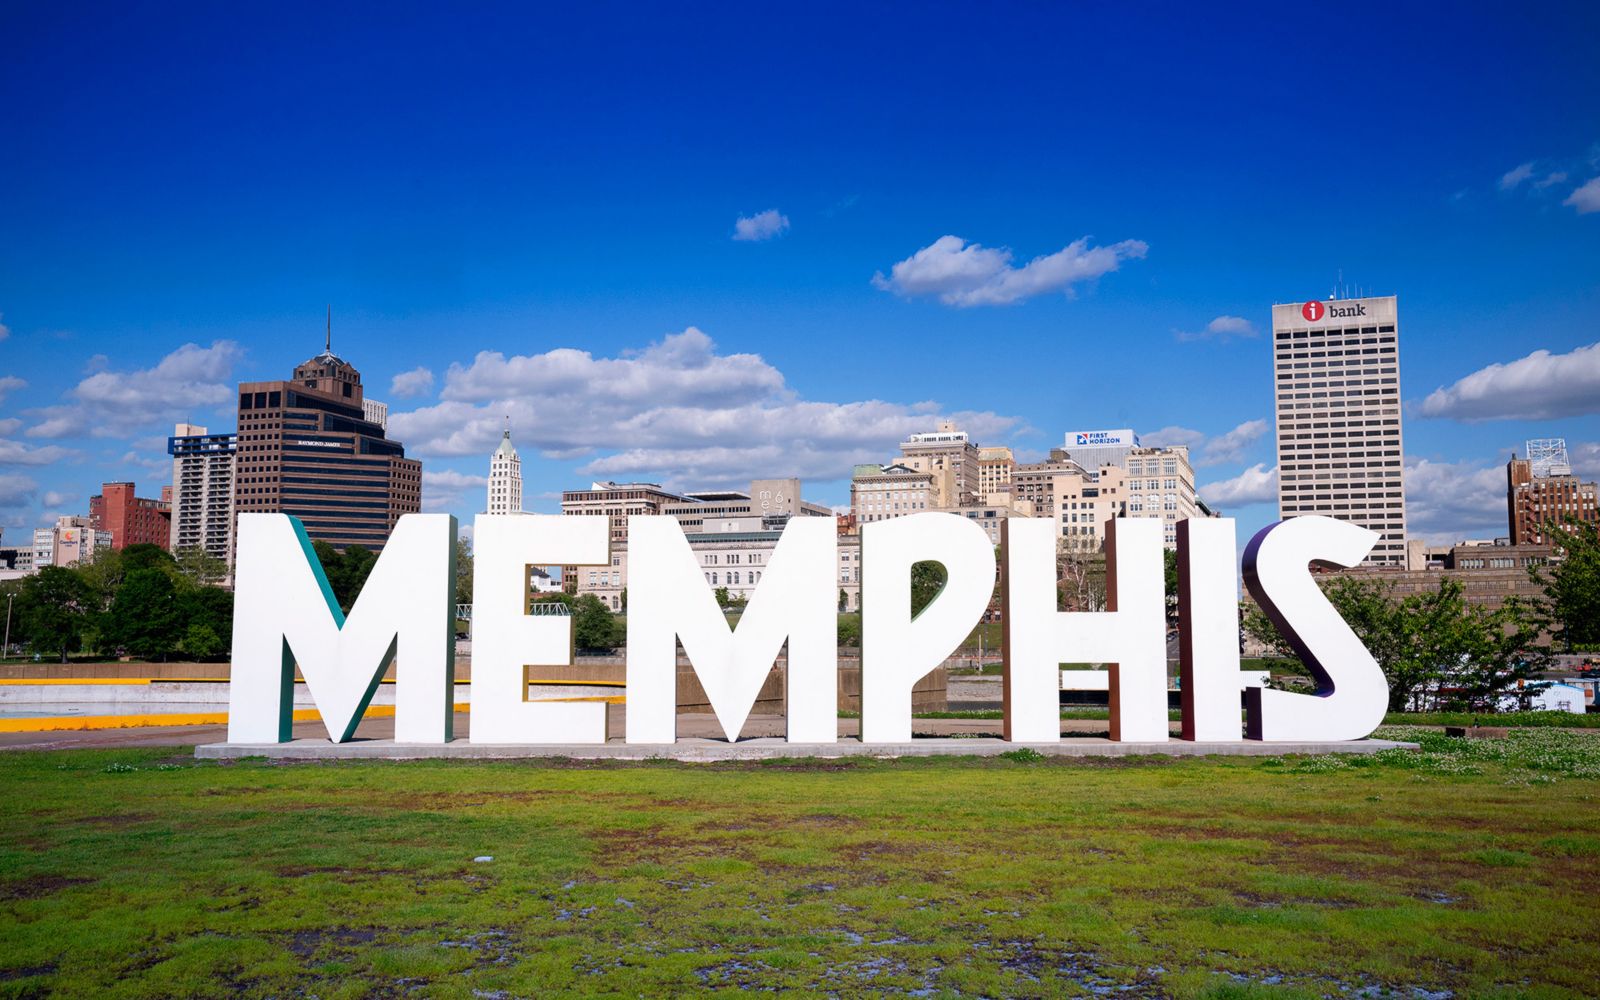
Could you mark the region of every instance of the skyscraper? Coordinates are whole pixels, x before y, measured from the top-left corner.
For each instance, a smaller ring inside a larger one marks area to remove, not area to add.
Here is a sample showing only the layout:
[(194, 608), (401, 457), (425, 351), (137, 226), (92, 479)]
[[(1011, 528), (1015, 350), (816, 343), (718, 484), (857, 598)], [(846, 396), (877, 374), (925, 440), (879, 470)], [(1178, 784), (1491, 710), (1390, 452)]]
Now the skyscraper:
[(284, 512), (300, 518), (312, 539), (326, 541), (340, 549), (356, 544), (374, 551), (380, 550), (400, 515), (420, 511), (421, 463), (405, 457), (403, 444), (387, 439), (383, 426), (366, 419), (360, 373), (331, 350), (331, 340), (322, 353), (297, 366), (290, 381), (240, 383), (235, 492), (235, 513)]
[(522, 478), (519, 455), (510, 440), (508, 426), (491, 458), (488, 492), (487, 513), (494, 514), (522, 513)]
[(168, 439), (168, 451), (173, 457), (170, 538), (169, 547), (174, 553), (187, 549), (198, 548), (219, 559), (229, 560), (232, 548), (235, 455), (237, 442), (235, 433), (208, 434), (206, 427), (183, 423), (175, 426), (174, 435)]
[(1380, 533), (1380, 538), (1363, 565), (1405, 566), (1406, 519), (1398, 351), (1397, 297), (1391, 296), (1273, 305), (1272, 320), (1280, 518), (1313, 513), (1350, 521)]

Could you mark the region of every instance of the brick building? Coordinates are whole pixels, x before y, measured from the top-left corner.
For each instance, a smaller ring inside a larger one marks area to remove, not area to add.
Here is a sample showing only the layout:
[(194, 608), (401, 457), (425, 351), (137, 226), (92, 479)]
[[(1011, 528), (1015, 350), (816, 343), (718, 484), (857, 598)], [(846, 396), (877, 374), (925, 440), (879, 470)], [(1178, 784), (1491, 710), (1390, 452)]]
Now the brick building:
[[(1514, 456), (1507, 464), (1507, 508), (1511, 545), (1546, 545), (1545, 528), (1549, 523), (1576, 522), (1600, 524), (1600, 509), (1597, 505), (1597, 483), (1583, 483), (1573, 474), (1566, 460), (1565, 443), (1561, 441), (1553, 462), (1548, 454), (1543, 462)], [(1534, 445), (1549, 442), (1529, 442), (1531, 452)]]
[(166, 550), (170, 545), (171, 505), (161, 500), (136, 497), (134, 482), (103, 483), (102, 493), (91, 497), (89, 503), (90, 528), (110, 532), (112, 549), (121, 550), (132, 544), (149, 543)]

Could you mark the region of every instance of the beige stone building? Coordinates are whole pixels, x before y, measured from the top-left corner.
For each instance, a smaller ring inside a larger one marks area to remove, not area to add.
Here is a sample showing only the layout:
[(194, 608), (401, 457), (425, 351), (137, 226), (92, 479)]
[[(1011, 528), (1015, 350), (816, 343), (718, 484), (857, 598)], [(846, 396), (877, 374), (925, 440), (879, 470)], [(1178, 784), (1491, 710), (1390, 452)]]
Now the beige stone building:
[(861, 536), (858, 530), (847, 533), (841, 532), (837, 538), (838, 586), (843, 596), (840, 603), (840, 610), (846, 612), (860, 612), (861, 558)]
[(1012, 471), (1016, 465), (1014, 454), (1009, 447), (994, 446), (978, 448), (979, 480), (979, 496), (986, 497), (1009, 490)]
[(948, 495), (943, 504), (949, 506), (976, 501), (980, 493), (981, 480), (978, 449), (971, 441), (967, 433), (958, 429), (952, 421), (941, 421), (935, 431), (910, 435), (901, 445), (901, 464), (920, 472), (949, 473), (953, 482), (953, 493)]
[(755, 480), (750, 491), (711, 491), (677, 494), (650, 483), (594, 483), (589, 490), (563, 492), (563, 515), (605, 515), (611, 519), (611, 553), (609, 566), (562, 567), (563, 590), (571, 594), (593, 593), (614, 611), (624, 611), (628, 576), (627, 517), (639, 515), (666, 515), (678, 519), (711, 587), (728, 587), (730, 598), (750, 597), (790, 516), (833, 516), (832, 509), (800, 499), (800, 479)]
[(1163, 544), (1170, 549), (1176, 549), (1176, 522), (1191, 517), (1214, 516), (1197, 495), (1187, 447), (1145, 447), (1131, 444), (1119, 449), (1117, 464), (1104, 464), (1090, 470), (1072, 457), (1069, 448), (1053, 449), (1047, 462), (1018, 464), (1012, 472), (1011, 492), (1016, 498), (1034, 503), (1036, 515), (1056, 518), (1063, 538), (1078, 544), (1102, 545), (1105, 535), (1104, 520), (1118, 516), (1155, 518), (1163, 521)]
[(897, 463), (888, 465), (858, 465), (853, 468), (851, 488), (851, 510), (858, 524), (864, 525), (914, 513), (938, 509), (956, 494), (953, 469), (943, 468), (917, 470), (908, 464)]
[(1176, 523), (1187, 518), (1216, 516), (1198, 497), (1187, 446), (1167, 447), (1137, 447), (1130, 450), (1123, 467), (1126, 476), (1127, 516), (1159, 518), (1163, 521), (1163, 544), (1168, 549), (1176, 549)]

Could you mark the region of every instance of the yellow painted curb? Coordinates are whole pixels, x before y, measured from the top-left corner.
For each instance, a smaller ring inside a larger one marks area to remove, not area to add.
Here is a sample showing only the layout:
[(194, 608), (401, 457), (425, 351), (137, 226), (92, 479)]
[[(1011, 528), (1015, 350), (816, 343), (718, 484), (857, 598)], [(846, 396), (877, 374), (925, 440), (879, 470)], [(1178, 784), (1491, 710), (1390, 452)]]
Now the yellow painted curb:
[(152, 682), (152, 678), (83, 678), (79, 679), (67, 678), (0, 678), (0, 685), (17, 686), (86, 685), (128, 685), (137, 686), (148, 685)]
[[(228, 714), (224, 712), (48, 717), (0, 719), (0, 732), (80, 731), (168, 726), (221, 725), (228, 723)], [(395, 706), (370, 706), (362, 718), (388, 718), (394, 716)], [(295, 722), (316, 721), (322, 717), (316, 709), (295, 709), (292, 716)]]

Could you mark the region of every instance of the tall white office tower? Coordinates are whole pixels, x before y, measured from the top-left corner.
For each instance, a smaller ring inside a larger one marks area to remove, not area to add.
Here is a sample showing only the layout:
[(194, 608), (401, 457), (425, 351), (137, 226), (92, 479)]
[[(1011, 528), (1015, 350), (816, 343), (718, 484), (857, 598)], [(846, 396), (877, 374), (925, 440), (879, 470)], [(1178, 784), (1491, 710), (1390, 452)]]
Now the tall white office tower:
[(1406, 519), (1396, 296), (1273, 305), (1272, 315), (1280, 516), (1323, 515), (1350, 521), (1380, 533), (1381, 538), (1363, 565), (1404, 567), (1405, 563)]
[(523, 483), (518, 453), (510, 441), (509, 427), (506, 428), (501, 441), (491, 457), (488, 491), (487, 513), (492, 514), (523, 513), (522, 501)]
[(180, 422), (168, 440), (168, 450), (173, 459), (169, 548), (174, 553), (196, 547), (215, 557), (231, 563), (233, 548), (234, 498), (237, 433), (208, 434), (206, 427)]

